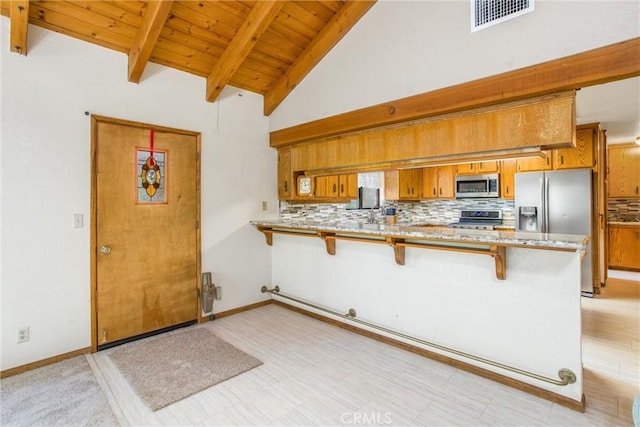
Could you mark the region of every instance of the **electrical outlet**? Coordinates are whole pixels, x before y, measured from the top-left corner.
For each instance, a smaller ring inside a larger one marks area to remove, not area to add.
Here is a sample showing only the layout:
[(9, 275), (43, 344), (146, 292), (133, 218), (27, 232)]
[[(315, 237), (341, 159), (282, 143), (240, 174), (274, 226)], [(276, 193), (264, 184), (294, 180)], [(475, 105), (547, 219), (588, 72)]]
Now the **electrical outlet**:
[(26, 327), (18, 329), (17, 338), (17, 343), (21, 343), (29, 341), (29, 327)]
[(262, 201), (262, 210), (265, 211), (267, 210), (267, 201)]
[(222, 298), (222, 288), (220, 286), (216, 286), (218, 287), (215, 287), (215, 299), (217, 300), (221, 300)]

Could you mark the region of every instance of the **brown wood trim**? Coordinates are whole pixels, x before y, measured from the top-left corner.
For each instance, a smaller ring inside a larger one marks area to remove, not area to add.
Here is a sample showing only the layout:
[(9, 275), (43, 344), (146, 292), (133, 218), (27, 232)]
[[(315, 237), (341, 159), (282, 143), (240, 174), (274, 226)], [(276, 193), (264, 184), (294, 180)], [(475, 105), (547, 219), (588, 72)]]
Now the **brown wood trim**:
[(319, 232), (318, 231), (318, 236), (322, 239), (324, 240), (326, 248), (327, 253), (330, 255), (335, 255), (336, 253), (336, 240), (335, 233)]
[(0, 378), (4, 378), (23, 373), (35, 369), (56, 363), (68, 359), (90, 353), (92, 351), (90, 347), (87, 347), (76, 350), (51, 357), (16, 367), (5, 370), (0, 372)]
[(196, 315), (200, 324), (200, 319), (202, 311), (202, 261), (201, 224), (201, 135), (199, 132), (196, 136), (196, 160), (195, 164), (196, 172), (196, 208), (195, 206), (196, 222), (195, 226), (196, 228), (196, 272), (195, 285), (197, 296), (197, 309)]
[(640, 37), (598, 48), (562, 58), (472, 81), (352, 111), (279, 130), (270, 133), (270, 147), (277, 147), (337, 135), (455, 112), (488, 105), (522, 99), (624, 79), (640, 75)]
[(28, 51), (28, 31), (29, 9), (29, 0), (10, 0), (9, 3), (10, 29), (10, 51), (18, 53), (26, 56)]
[(634, 142), (626, 142), (624, 143), (618, 143), (607, 145), (606, 144), (606, 148), (607, 150), (612, 149), (616, 149), (623, 148), (634, 147), (638, 145)]
[(506, 248), (503, 246), (492, 246), (490, 250), (491, 253), (494, 258), (495, 262), (496, 276), (499, 280), (506, 280)]
[(148, 62), (152, 52), (155, 47), (163, 27), (168, 17), (173, 5), (173, 0), (165, 0), (163, 1), (152, 1), (148, 3), (140, 25), (128, 54), (128, 78), (129, 82), (138, 83)]
[(305, 49), (274, 85), (264, 95), (264, 115), (269, 116), (277, 107), (304, 78), (321, 60), (367, 12), (376, 1), (361, 1), (345, 1), (337, 12)]
[(91, 138), (90, 147), (91, 153), (90, 178), (91, 182), (90, 205), (90, 227), (89, 231), (90, 237), (90, 296), (91, 323), (90, 325), (91, 331), (91, 351), (96, 353), (98, 344), (97, 343), (97, 271), (97, 228), (96, 224), (97, 212), (97, 172), (96, 167), (97, 151), (96, 153), (97, 146), (98, 118), (95, 116), (91, 116)]
[[(212, 314), (214, 318), (213, 320), (229, 316), (236, 314), (265, 306), (273, 303), (275, 300), (269, 299), (267, 300), (258, 302), (217, 313)], [(206, 321), (212, 320), (209, 316), (205, 316), (200, 319)]]
[(107, 123), (133, 127), (140, 128), (144, 128), (149, 129), (153, 127), (154, 131), (175, 133), (180, 135), (197, 136), (201, 134), (200, 132), (186, 130), (141, 122), (137, 122), (124, 119), (114, 118), (98, 115), (92, 114), (91, 117), (96, 122), (103, 122)]
[(332, 325), (358, 334), (375, 340), (454, 367), (511, 387), (580, 412), (585, 412), (585, 397), (579, 402), (541, 388), (458, 360), (391, 338), (336, 320), (324, 316), (283, 302), (274, 300), (273, 303), (284, 308), (297, 312)]

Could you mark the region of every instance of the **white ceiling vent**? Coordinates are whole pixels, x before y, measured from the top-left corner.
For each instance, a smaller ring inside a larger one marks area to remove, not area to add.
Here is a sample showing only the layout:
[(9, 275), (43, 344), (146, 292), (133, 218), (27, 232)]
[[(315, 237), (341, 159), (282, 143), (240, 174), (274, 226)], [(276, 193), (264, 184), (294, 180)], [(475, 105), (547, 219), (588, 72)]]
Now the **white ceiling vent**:
[(526, 13), (534, 10), (534, 0), (470, 0), (471, 6), (471, 32), (476, 31), (496, 24)]

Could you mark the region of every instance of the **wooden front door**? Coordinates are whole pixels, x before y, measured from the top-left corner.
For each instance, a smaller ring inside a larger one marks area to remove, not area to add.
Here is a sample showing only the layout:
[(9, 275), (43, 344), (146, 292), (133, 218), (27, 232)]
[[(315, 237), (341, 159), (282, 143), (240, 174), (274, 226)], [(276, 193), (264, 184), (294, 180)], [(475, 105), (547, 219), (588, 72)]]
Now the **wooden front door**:
[(93, 348), (199, 319), (198, 296), (200, 267), (199, 208), (199, 134), (164, 128), (154, 127), (152, 136), (151, 126), (93, 116), (92, 124), (94, 164), (93, 168), (92, 257), (94, 291), (93, 295), (95, 312), (94, 321)]

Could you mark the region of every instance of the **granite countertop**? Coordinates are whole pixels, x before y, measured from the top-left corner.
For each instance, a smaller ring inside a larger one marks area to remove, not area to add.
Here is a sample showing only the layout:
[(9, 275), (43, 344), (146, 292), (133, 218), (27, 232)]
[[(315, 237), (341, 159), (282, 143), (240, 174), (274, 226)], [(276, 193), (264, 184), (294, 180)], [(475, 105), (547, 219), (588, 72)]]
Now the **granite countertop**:
[(374, 236), (400, 238), (409, 240), (414, 239), (477, 244), (556, 249), (561, 250), (585, 250), (590, 236), (567, 234), (551, 234), (508, 231), (491, 231), (447, 228), (445, 224), (438, 226), (408, 223), (400, 223), (396, 225), (378, 224), (370, 224), (353, 221), (293, 221), (271, 220), (256, 220), (249, 222), (256, 227), (282, 229), (290, 229), (308, 231), (321, 231), (339, 234), (356, 234)]

